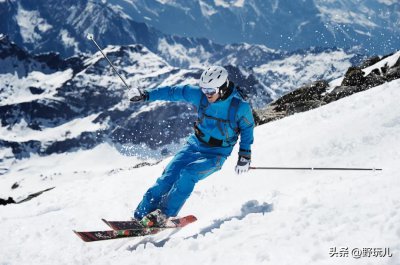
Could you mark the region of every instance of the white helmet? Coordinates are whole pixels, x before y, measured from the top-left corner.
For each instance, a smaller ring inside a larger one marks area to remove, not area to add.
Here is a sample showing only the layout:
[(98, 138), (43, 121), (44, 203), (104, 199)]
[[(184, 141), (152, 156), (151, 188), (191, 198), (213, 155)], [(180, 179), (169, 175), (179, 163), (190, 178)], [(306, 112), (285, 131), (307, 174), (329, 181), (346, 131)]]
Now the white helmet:
[(203, 72), (200, 78), (199, 85), (202, 88), (218, 88), (225, 84), (228, 80), (228, 73), (226, 69), (220, 66), (212, 66)]

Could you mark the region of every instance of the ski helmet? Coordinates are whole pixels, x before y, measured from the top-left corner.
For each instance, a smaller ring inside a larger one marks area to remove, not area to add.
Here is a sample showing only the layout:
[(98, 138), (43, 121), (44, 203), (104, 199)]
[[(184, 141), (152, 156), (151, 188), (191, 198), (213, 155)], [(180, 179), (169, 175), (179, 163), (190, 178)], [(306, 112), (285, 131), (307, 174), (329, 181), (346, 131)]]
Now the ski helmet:
[(203, 72), (200, 78), (199, 85), (202, 88), (212, 88), (216, 89), (219, 88), (228, 82), (228, 73), (226, 69), (220, 66), (212, 66)]

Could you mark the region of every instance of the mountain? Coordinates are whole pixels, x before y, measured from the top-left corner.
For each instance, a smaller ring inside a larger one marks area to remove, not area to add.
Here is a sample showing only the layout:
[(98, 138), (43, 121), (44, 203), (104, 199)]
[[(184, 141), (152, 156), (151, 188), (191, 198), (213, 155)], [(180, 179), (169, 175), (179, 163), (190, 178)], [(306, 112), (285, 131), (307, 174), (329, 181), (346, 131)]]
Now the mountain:
[[(154, 183), (171, 158), (165, 159), (157, 165), (135, 168), (141, 161), (134, 157), (123, 156), (105, 142), (93, 149), (40, 157), (36, 156), (16, 162), (0, 180), (0, 198), (23, 198), (33, 190), (38, 191), (51, 187), (55, 188), (25, 203), (0, 206), (0, 218), (2, 227), (0, 255), (3, 264), (24, 264), (129, 264), (133, 263), (150, 264), (266, 264), (276, 265), (287, 264), (311, 265), (328, 264), (399, 264), (400, 204), (398, 193), (400, 114), (400, 80), (394, 80), (305, 113), (296, 114), (255, 128), (255, 139), (252, 166), (359, 167), (382, 168), (383, 171), (282, 171), (251, 170), (247, 175), (236, 176), (233, 169), (237, 160), (236, 148), (221, 170), (198, 184), (180, 214), (195, 214), (199, 221), (178, 231), (171, 231), (144, 238), (84, 244), (71, 230), (99, 230), (107, 228), (100, 219), (127, 220), (147, 188)], [(20, 187), (10, 189), (16, 181)]]
[[(100, 1), (79, 0), (75, 1), (63, 1), (53, 0), (45, 2), (34, 2), (26, 0), (9, 0), (0, 2), (0, 14), (3, 19), (0, 23), (0, 32), (7, 35), (18, 45), (36, 53), (49, 52), (58, 52), (64, 57), (73, 56), (81, 52), (95, 52), (95, 46), (85, 38), (88, 33), (93, 33), (98, 43), (102, 46), (113, 44), (123, 45), (138, 44), (144, 45), (153, 52), (166, 53), (167, 58), (171, 58), (169, 47), (178, 46), (183, 46), (185, 50), (190, 51), (186, 53), (185, 58), (194, 54), (199, 58), (207, 57), (208, 53), (222, 49), (221, 45), (215, 44), (206, 39), (185, 38), (163, 34), (159, 31), (142, 23), (136, 22), (129, 18), (119, 9)], [(176, 59), (177, 63), (183, 59)], [(174, 57), (170, 62), (174, 62)], [(188, 63), (186, 60), (183, 64)]]
[[(193, 68), (198, 69), (210, 64), (229, 65), (239, 68), (246, 74), (254, 76), (257, 80), (240, 84), (246, 88), (256, 83), (260, 83), (261, 90), (250, 89), (251, 94), (262, 95), (254, 98), (254, 107), (261, 107), (271, 100), (275, 100), (281, 95), (289, 92), (305, 83), (324, 78), (330, 80), (335, 79), (345, 72), (350, 65), (358, 64), (362, 58), (358, 50), (346, 50), (334, 48), (309, 48), (289, 52), (271, 49), (264, 45), (250, 44), (245, 43), (221, 45), (203, 38), (181, 37), (165, 34), (143, 23), (136, 22), (126, 14), (127, 10), (109, 2), (80, 0), (72, 3), (66, 2), (60, 3), (55, 0), (44, 3), (21, 0), (13, 0), (1, 2), (3, 13), (10, 18), (2, 22), (10, 39), (14, 41), (21, 47), (26, 47), (35, 53), (56, 50), (62, 57), (71, 56), (80, 52), (97, 52), (94, 45), (84, 37), (90, 32), (95, 33), (96, 40), (102, 48), (112, 40), (119, 44), (125, 44), (140, 43), (167, 62), (171, 66), (188, 69)], [(32, 17), (35, 23), (25, 23), (24, 17)], [(315, 66), (317, 60), (325, 60), (319, 68)], [(171, 3), (166, 1), (162, 7), (168, 7)], [(290, 73), (279, 69), (293, 69)], [(324, 59), (317, 54), (324, 54)], [(136, 2), (136, 6), (140, 6), (140, 2)], [(70, 9), (70, 13), (63, 12)], [(50, 13), (54, 15), (47, 18)], [(146, 4), (151, 5), (151, 1)]]
[(197, 0), (193, 1), (177, 0), (109, 0), (109, 2), (119, 7), (134, 20), (146, 23), (166, 33), (190, 37), (206, 37), (218, 43), (227, 44), (244, 42), (262, 44), (275, 49), (286, 50), (290, 51), (307, 48), (311, 46), (348, 48), (359, 45), (367, 54), (383, 54), (392, 52), (400, 46), (399, 30), (400, 10), (400, 2), (391, 0), (387, 1), (368, 0), (364, 1), (343, 0), (339, 1), (311, 0), (294, 1), (288, 0)]
[(373, 57), (365, 61), (359, 66), (353, 66), (349, 68), (344, 76), (330, 82), (326, 80), (319, 80), (302, 86), (282, 96), (269, 104), (264, 108), (257, 110), (257, 123), (262, 124), (291, 115), (317, 108), (343, 98), (366, 90), (400, 78), (400, 51), (391, 55), (386, 56), (382, 58), (377, 57)]
[(268, 0), (229, 1), (225, 0), (206, 1), (202, 0), (192, 1), (123, 0), (97, 1), (82, 0), (68, 1), (51, 0), (46, 2), (22, 0), (2, 0), (0, 4), (0, 33), (6, 34), (17, 44), (34, 53), (57, 52), (63, 57), (69, 57), (81, 53), (93, 53), (97, 50), (86, 38), (87, 33), (93, 33), (100, 46), (141, 44), (162, 57), (170, 64), (177, 67), (185, 67), (216, 63), (253, 66), (267, 63), (271, 59), (277, 59), (283, 51), (293, 52), (311, 47), (339, 48), (347, 50), (356, 46), (360, 54), (384, 54), (395, 51), (400, 46), (398, 24), (400, 18), (399, 4), (392, 1), (365, 1), (357, 5), (349, 0), (335, 1), (306, 0), (308, 1)]
[[(52, 55), (32, 56), (20, 49), (14, 44), (3, 41), (2, 54), (6, 57), (0, 62), (6, 69), (13, 68), (2, 75), (2, 85), (0, 110), (3, 132), (2, 135), (3, 145), (12, 149), (17, 158), (26, 157), (31, 153), (48, 154), (54, 152), (63, 152), (77, 148), (90, 148), (105, 140), (110, 138), (122, 144), (125, 138), (119, 135), (119, 131), (126, 126), (132, 135), (129, 139), (136, 143), (141, 143), (143, 138), (150, 138), (143, 128), (156, 126), (160, 132), (162, 125), (150, 117), (141, 117), (144, 121), (129, 125), (130, 120), (137, 121), (141, 119), (129, 119), (130, 115), (140, 109), (140, 105), (128, 104), (126, 94), (119, 80), (113, 76), (112, 70), (99, 53), (92, 57), (72, 57), (57, 64)], [(128, 77), (130, 84), (139, 84), (143, 87), (153, 87), (163, 82), (166, 77), (173, 76), (179, 83), (187, 73), (172, 67), (159, 57), (140, 45), (119, 47), (109, 47), (103, 50), (112, 60), (120, 60), (118, 65), (124, 67), (124, 75)], [(174, 113), (182, 113), (185, 107), (175, 104)], [(153, 136), (153, 141), (147, 141), (152, 146), (157, 145), (159, 139)], [(176, 135), (167, 136), (170, 142), (176, 139)], [(47, 63), (46, 58), (52, 64), (56, 64), (58, 68), (53, 68)], [(80, 131), (81, 124), (85, 124), (84, 131)], [(25, 137), (16, 137), (21, 131)], [(73, 67), (67, 66), (73, 61)], [(133, 133), (140, 129), (142, 133)], [(18, 52), (10, 53), (15, 48)], [(166, 107), (163, 103), (160, 110)], [(194, 70), (193, 74), (197, 74), (198, 70)], [(170, 126), (167, 121), (164, 126)], [(29, 149), (28, 153), (22, 151)]]
[[(19, 47), (6, 36), (2, 36), (0, 43), (0, 151), (2, 155), (0, 162), (1, 172), (6, 172), (12, 161), (38, 155), (44, 156), (56, 153), (73, 152), (80, 149), (92, 149), (101, 143), (108, 142), (123, 154), (144, 157), (160, 158), (171, 153), (182, 144), (186, 136), (192, 132), (192, 125), (197, 113), (190, 106), (182, 103), (155, 102), (143, 104), (132, 104), (127, 100), (140, 89), (150, 89), (161, 85), (196, 84), (203, 68), (178, 68), (171, 65), (165, 60), (142, 45), (107, 46), (103, 51), (115, 65), (132, 89), (127, 91), (99, 51), (91, 56), (83, 54), (65, 59), (55, 53), (33, 54)], [(298, 85), (317, 77), (332, 80), (345, 73), (351, 62), (359, 60), (359, 56), (339, 50), (310, 50), (290, 54), (282, 53), (268, 65), (250, 68), (240, 67), (230, 64), (224, 65), (229, 72), (230, 80), (239, 85), (246, 91), (254, 108), (261, 108), (276, 98), (293, 90)], [(258, 50), (256, 45), (242, 53), (250, 55)], [(286, 71), (291, 68), (297, 71)]]
[(92, 53), (97, 52), (96, 48), (86, 37), (88, 33), (94, 34), (96, 40), (102, 48), (108, 45), (123, 45), (140, 44), (157, 54), (173, 66), (182, 67), (197, 66), (214, 63), (240, 65), (246, 67), (260, 64), (268, 60), (281, 57), (282, 52), (270, 49), (262, 45), (236, 44), (226, 46), (215, 43), (205, 38), (182, 37), (175, 35), (166, 34), (142, 22), (137, 22), (124, 13), (121, 8), (102, 1), (96, 1), (82, 0), (66, 2), (55, 0), (44, 2), (35, 2), (24, 0), (8, 0), (0, 2), (0, 15), (5, 18), (0, 23), (0, 33), (5, 34), (19, 46), (35, 53), (57, 52), (63, 57), (75, 56), (80, 53)]
[[(115, 64), (132, 88), (127, 91), (99, 51), (92, 56), (82, 55), (65, 59), (54, 53), (33, 55), (21, 48), (4, 36), (0, 41), (0, 112), (1, 130), (0, 146), (5, 157), (21, 160), (34, 154), (45, 155), (56, 153), (72, 152), (78, 149), (90, 149), (104, 142), (109, 142), (122, 152), (131, 155), (160, 157), (160, 151), (164, 155), (192, 131), (192, 122), (195, 118), (196, 113), (190, 106), (180, 103), (155, 102), (146, 104), (131, 104), (128, 100), (138, 89), (149, 89), (162, 85), (185, 84), (196, 84), (203, 70), (198, 68), (184, 69), (175, 68), (142, 45), (116, 46), (108, 46), (103, 51)], [(251, 97), (260, 99), (265, 103), (271, 100), (253, 74), (243, 73), (237, 66), (225, 65), (232, 76), (231, 80), (241, 84), (251, 93)], [(156, 149), (155, 154), (148, 153), (148, 148)], [(172, 128), (183, 128), (177, 132)]]

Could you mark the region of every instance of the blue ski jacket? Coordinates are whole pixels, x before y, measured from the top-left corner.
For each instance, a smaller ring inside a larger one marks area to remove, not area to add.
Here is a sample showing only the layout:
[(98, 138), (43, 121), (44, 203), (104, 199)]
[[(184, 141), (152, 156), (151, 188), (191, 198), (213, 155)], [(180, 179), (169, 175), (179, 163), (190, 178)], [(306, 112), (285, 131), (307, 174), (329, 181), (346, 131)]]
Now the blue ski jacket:
[[(234, 146), (237, 142), (240, 134), (239, 155), (251, 158), (251, 146), (253, 142), (253, 137), (254, 121), (250, 104), (242, 98), (235, 87), (229, 97), (223, 100), (218, 100), (213, 103), (208, 103), (206, 97), (198, 86), (186, 85), (181, 86), (165, 86), (146, 91), (148, 95), (147, 101), (165, 100), (166, 101), (182, 101), (190, 103), (196, 107), (198, 114), (198, 119), (195, 125), (195, 133), (190, 136), (188, 140), (188, 144), (196, 144), (201, 152), (218, 154), (226, 156), (230, 155)], [(232, 104), (236, 106), (232, 111)]]

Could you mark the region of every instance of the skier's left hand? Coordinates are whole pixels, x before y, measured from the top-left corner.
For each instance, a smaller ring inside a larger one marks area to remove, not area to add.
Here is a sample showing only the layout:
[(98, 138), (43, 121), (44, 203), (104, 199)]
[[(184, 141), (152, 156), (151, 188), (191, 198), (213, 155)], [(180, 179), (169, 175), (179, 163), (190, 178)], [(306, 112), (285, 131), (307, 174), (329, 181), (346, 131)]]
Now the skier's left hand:
[(252, 159), (241, 156), (240, 155), (236, 166), (235, 169), (236, 174), (240, 174), (248, 172), (250, 166), (251, 160)]

